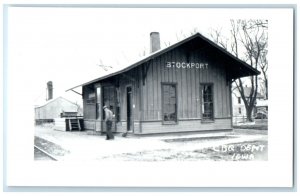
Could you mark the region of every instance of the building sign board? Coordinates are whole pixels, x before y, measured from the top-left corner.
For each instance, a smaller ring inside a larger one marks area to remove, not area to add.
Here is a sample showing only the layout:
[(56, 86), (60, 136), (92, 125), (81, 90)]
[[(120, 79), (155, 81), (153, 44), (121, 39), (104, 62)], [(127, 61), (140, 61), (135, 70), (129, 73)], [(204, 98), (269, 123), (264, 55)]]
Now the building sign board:
[(208, 69), (208, 63), (203, 63), (187, 62), (166, 62), (166, 67), (169, 68), (187, 69)]

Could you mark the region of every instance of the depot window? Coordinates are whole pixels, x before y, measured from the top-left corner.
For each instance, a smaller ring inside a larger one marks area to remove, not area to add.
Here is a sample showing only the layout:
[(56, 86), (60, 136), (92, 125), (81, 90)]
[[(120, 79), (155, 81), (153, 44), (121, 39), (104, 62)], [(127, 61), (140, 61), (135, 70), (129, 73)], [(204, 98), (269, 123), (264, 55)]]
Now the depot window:
[(164, 124), (172, 123), (176, 123), (177, 121), (177, 97), (176, 88), (176, 84), (172, 84), (168, 83), (169, 84), (162, 84), (162, 99), (163, 119)]
[(211, 84), (201, 84), (201, 95), (202, 105), (202, 120), (212, 120), (214, 119), (213, 114), (213, 106), (214, 108), (213, 101), (213, 85)]
[(87, 96), (87, 100), (86, 103), (89, 104), (94, 104), (95, 102), (96, 94), (95, 96), (95, 91), (90, 91)]

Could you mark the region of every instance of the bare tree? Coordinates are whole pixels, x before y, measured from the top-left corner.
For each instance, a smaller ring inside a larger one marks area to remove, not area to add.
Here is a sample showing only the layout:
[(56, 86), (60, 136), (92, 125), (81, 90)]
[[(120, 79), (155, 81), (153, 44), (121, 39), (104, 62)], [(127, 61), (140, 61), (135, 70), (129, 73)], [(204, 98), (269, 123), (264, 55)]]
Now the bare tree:
[(101, 59), (99, 59), (99, 63), (98, 66), (104, 70), (107, 71), (112, 68), (112, 66), (106, 65), (104, 65)]
[(267, 75), (268, 67), (268, 61), (266, 55), (267, 57), (268, 50), (267, 48), (268, 44), (267, 46), (267, 42), (266, 40), (266, 45), (264, 46), (265, 48), (262, 52), (261, 54), (259, 63), (260, 69), (262, 73), (263, 86), (265, 94), (265, 98), (268, 99), (268, 73)]
[[(230, 47), (227, 40), (221, 37), (221, 30), (214, 30), (211, 34), (211, 36), (215, 42), (217, 42), (221, 46), (226, 49), (237, 57), (247, 62), (254, 68), (262, 71), (267, 93), (267, 71), (268, 65), (266, 56), (267, 54), (267, 33), (268, 21), (264, 20), (231, 20), (231, 27), (230, 34), (231, 36)], [(256, 99), (259, 85), (258, 76), (251, 76), (243, 80), (240, 78), (234, 81), (233, 88), (237, 88), (245, 106), (247, 118), (248, 121), (252, 121), (252, 112), (254, 108), (256, 103)], [(248, 81), (250, 83), (249, 87), (250, 91), (245, 92), (245, 85)]]
[[(267, 43), (266, 34), (267, 22), (260, 20), (251, 20), (247, 21), (243, 20), (236, 21), (236, 25), (234, 25), (235, 21), (231, 21), (233, 28), (237, 25), (239, 26), (238, 30), (233, 36), (236, 41), (235, 45), (236, 51), (236, 55), (238, 55), (238, 51), (237, 38), (239, 40), (245, 51), (243, 54), (245, 59), (250, 65), (256, 69), (260, 69), (263, 64), (261, 61), (266, 54), (266, 49)], [(258, 90), (258, 76), (249, 76), (250, 82), (250, 91), (248, 95), (245, 94), (244, 88), (244, 84), (240, 78), (235, 83), (239, 91), (245, 106), (247, 118), (248, 121), (252, 121), (252, 112), (254, 107), (256, 103), (256, 99)], [(240, 36), (238, 38), (236, 33)], [(262, 72), (265, 73), (267, 72)]]
[(74, 104), (77, 106), (77, 115), (83, 115), (83, 109), (81, 105), (76, 101)]
[(164, 46), (167, 47), (171, 45), (171, 42), (169, 41), (164, 41)]
[(147, 50), (145, 46), (140, 52), (139, 55), (139, 57), (143, 57), (147, 55)]
[(223, 37), (222, 32), (222, 28), (218, 28), (220, 29), (211, 29), (210, 32), (211, 30), (210, 34), (209, 34), (211, 38), (212, 38), (214, 42), (219, 44), (221, 46), (227, 50), (228, 50), (228, 38)]

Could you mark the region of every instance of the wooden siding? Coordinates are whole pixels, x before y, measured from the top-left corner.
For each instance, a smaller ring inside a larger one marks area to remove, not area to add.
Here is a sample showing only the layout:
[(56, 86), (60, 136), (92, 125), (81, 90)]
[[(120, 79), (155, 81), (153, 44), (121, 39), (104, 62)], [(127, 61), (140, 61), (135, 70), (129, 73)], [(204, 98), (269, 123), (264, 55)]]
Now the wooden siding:
[(83, 89), (83, 111), (84, 119), (96, 119), (96, 99), (94, 103), (87, 103), (88, 95), (91, 93), (95, 93), (95, 90), (93, 86), (91, 85), (89, 86), (84, 86)]
[(96, 130), (96, 120), (90, 119), (91, 120), (87, 119), (84, 119), (84, 129), (87, 130)]
[[(131, 107), (132, 111), (132, 119), (133, 131), (138, 131), (138, 133), (140, 129), (140, 125), (135, 122), (139, 122), (141, 120), (140, 107), (140, 93), (141, 95), (140, 88), (140, 72), (138, 67), (134, 69), (124, 73), (119, 76), (120, 84), (119, 83), (120, 95), (120, 121), (117, 125), (117, 131), (120, 132), (125, 132), (127, 128), (126, 129), (127, 121), (127, 107)], [(132, 89), (132, 104), (131, 106), (127, 106), (127, 99), (126, 88), (130, 86)]]
[[(142, 133), (151, 133), (188, 131), (217, 130), (232, 129), (231, 118), (231, 91), (230, 86), (227, 82), (224, 60), (220, 58), (210, 51), (204, 46), (191, 46), (182, 45), (133, 69), (103, 81), (101, 81), (101, 85), (109, 84), (119, 88), (120, 94), (120, 122), (115, 123), (117, 132), (125, 132), (127, 128), (127, 101), (126, 88), (132, 86), (132, 122), (133, 132), (137, 134)], [(176, 89), (177, 97), (177, 114), (178, 122), (173, 125), (163, 125), (162, 118), (162, 83), (175, 83), (177, 87)], [(202, 116), (201, 111), (201, 97), (200, 86), (205, 83), (213, 84), (214, 121), (207, 123), (201, 121)], [(95, 83), (83, 88), (85, 129), (96, 129), (96, 104), (86, 103), (88, 94), (92, 92)], [(181, 62), (208, 63), (208, 69), (185, 68), (166, 68), (166, 62)], [(105, 130), (103, 123), (101, 128)], [(145, 78), (143, 76), (147, 73)]]
[[(145, 84), (141, 86), (142, 88), (143, 103), (141, 111), (144, 120), (148, 120), (152, 121), (158, 120), (162, 120), (162, 106), (161, 83), (165, 82), (176, 83), (177, 85), (177, 110), (178, 120), (182, 119), (201, 118), (201, 106), (200, 83), (212, 83), (214, 87), (213, 89), (214, 115), (215, 118), (226, 118), (231, 117), (230, 112), (230, 85), (227, 84), (226, 79), (226, 72), (222, 63), (217, 57), (210, 56), (204, 51), (200, 49), (193, 51), (187, 52), (186, 48), (182, 47), (179, 47), (150, 61), (149, 67)], [(208, 69), (200, 69), (166, 68), (166, 62), (199, 62), (208, 63)], [(146, 69), (147, 64), (144, 64), (145, 68)]]
[[(100, 122), (100, 120), (90, 119), (84, 119), (83, 121), (84, 129), (87, 130), (93, 130), (97, 132), (104, 132), (106, 131), (105, 122), (101, 120)], [(120, 132), (122, 130), (120, 126), (120, 123), (115, 124), (114, 122), (112, 125), (112, 132)]]
[(137, 86), (138, 80), (137, 76), (134, 75), (137, 74), (135, 68), (134, 70), (124, 73), (120, 78), (120, 87), (119, 85), (120, 91), (120, 107), (121, 105), (120, 111), (121, 117), (121, 121), (126, 121), (127, 115), (127, 101), (126, 88), (130, 86), (132, 87), (132, 104), (136, 107), (131, 109), (134, 113), (135, 114), (139, 109), (138, 101), (137, 96)]
[(66, 120), (65, 118), (56, 118), (55, 117), (54, 122), (55, 125), (53, 129), (56, 130), (63, 131), (67, 131)]
[(230, 130), (232, 129), (231, 122), (231, 118), (227, 118), (229, 119), (217, 119), (216, 118), (214, 122), (206, 123), (201, 123), (201, 119), (187, 120), (182, 120), (178, 121), (178, 124), (170, 125), (163, 125), (161, 121), (153, 122), (142, 122), (142, 134), (161, 133), (183, 132), (194, 131), (201, 131), (222, 130)]

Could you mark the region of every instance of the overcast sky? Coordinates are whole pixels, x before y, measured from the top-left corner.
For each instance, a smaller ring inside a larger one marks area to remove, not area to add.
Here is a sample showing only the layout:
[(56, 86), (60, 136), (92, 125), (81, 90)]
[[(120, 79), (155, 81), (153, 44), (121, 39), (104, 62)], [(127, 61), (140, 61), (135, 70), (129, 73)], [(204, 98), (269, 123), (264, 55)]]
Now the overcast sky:
[[(160, 32), (161, 46), (164, 47), (166, 42), (174, 43), (181, 34), (188, 34), (196, 28), (201, 33), (207, 37), (211, 29), (222, 28), (225, 34), (228, 29), (230, 24), (230, 19), (235, 17), (226, 10), (223, 14), (221, 9), (159, 9), (146, 9), (105, 8), (25, 8), (11, 7), (8, 11), (8, 57), (9, 67), (8, 71), (14, 75), (22, 84), (26, 84), (26, 93), (30, 92), (30, 95), (37, 105), (46, 98), (46, 85), (47, 81), (53, 81), (54, 91), (54, 97), (61, 95), (71, 99), (75, 96), (77, 102), (81, 97), (72, 92), (63, 93), (68, 89), (107, 73), (97, 65), (101, 63), (114, 67), (116, 69), (127, 64), (139, 56), (145, 49), (148, 54), (150, 42), (149, 33), (155, 31)], [(236, 10), (238, 16), (241, 16), (239, 12), (242, 12)]]

